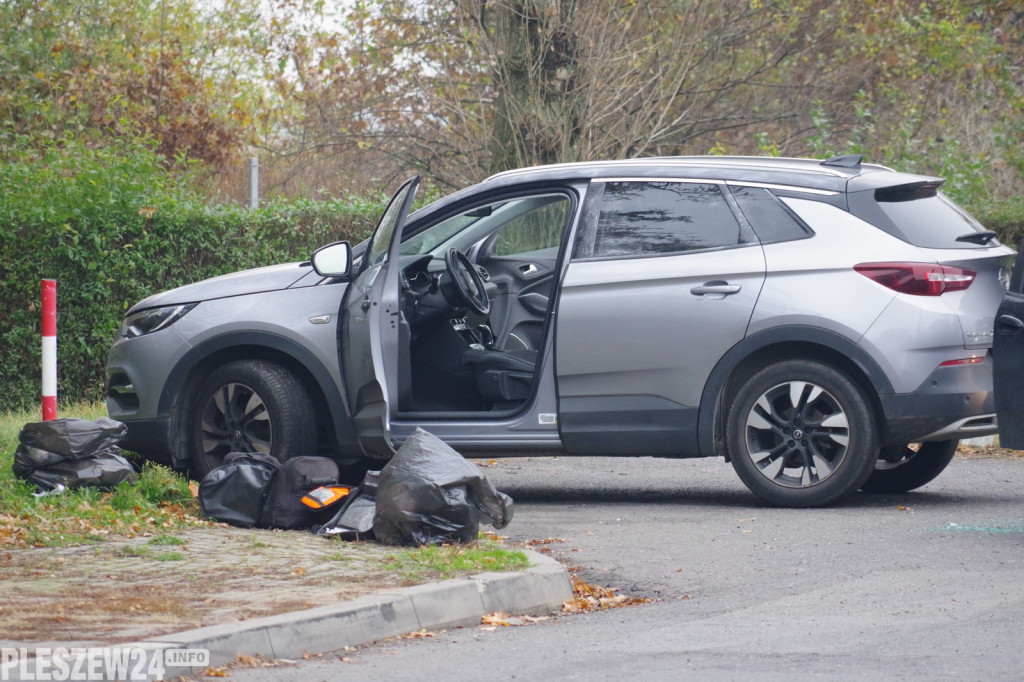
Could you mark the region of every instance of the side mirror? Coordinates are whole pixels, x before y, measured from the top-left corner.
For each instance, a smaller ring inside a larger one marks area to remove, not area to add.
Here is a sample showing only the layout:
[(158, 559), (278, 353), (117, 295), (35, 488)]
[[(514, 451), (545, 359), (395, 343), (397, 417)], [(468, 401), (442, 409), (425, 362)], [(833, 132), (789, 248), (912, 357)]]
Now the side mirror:
[(321, 247), (314, 252), (311, 258), (312, 265), (317, 274), (326, 277), (345, 277), (349, 275), (352, 267), (352, 249), (349, 243), (345, 241), (340, 241)]

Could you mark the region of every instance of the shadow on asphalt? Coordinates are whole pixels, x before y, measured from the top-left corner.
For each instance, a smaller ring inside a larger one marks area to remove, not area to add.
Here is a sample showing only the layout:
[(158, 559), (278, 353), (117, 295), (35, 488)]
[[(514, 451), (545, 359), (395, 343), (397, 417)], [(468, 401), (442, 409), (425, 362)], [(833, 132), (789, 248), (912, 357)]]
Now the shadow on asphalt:
[[(764, 502), (746, 490), (719, 490), (646, 487), (640, 488), (577, 487), (569, 490), (562, 488), (543, 486), (506, 486), (500, 489), (511, 496), (517, 504), (541, 503), (550, 504), (566, 503), (611, 504), (675, 504), (700, 507), (707, 506), (741, 508), (777, 508)], [(898, 494), (872, 494), (859, 492), (840, 502), (825, 507), (829, 509), (872, 509), (887, 509), (900, 506), (911, 508), (931, 508), (954, 507), (980, 502), (992, 503), (1020, 501), (1017, 497), (986, 494), (971, 495), (920, 491)]]

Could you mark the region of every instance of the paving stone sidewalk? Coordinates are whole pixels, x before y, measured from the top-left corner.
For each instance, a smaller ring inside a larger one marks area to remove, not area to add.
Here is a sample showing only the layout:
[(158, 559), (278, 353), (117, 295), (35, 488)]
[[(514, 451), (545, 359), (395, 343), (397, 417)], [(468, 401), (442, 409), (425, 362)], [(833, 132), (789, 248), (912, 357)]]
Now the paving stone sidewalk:
[(71, 645), (108, 644), (141, 640), (168, 633), (279, 614), (347, 601), (376, 592), (415, 584), (383, 565), (394, 549), (371, 542), (343, 542), (302, 532), (213, 527), (172, 531), (165, 535), (116, 540), (88, 546), (0, 550), (0, 647), (33, 642), (60, 642)]
[(410, 579), (386, 564), (396, 549), (370, 542), (350, 543), (294, 531), (251, 530), (218, 526), (84, 546), (0, 551), (0, 634), (5, 679), (39, 680), (53, 663), (44, 652), (72, 650), (80, 660), (115, 646), (142, 656), (134, 659), (147, 673), (138, 679), (165, 679), (173, 652), (207, 652), (202, 664), (176, 665), (173, 674), (202, 674), (208, 665), (220, 666), (248, 656), (276, 659), (323, 653), (421, 630), (435, 630), (478, 624), (483, 615), (500, 611), (518, 615), (553, 613), (573, 594), (567, 570), (551, 558), (527, 550), (532, 567), (521, 573), (483, 573), (430, 582), (435, 576), (425, 571)]

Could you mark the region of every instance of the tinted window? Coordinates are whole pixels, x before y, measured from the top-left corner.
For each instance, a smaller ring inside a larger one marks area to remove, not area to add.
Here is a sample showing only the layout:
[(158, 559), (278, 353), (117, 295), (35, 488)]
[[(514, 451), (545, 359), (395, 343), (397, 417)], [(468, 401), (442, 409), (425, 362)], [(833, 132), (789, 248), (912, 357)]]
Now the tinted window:
[(919, 198), (906, 194), (888, 193), (878, 190), (875, 198), (879, 208), (904, 236), (906, 240), (917, 246), (929, 248), (962, 248), (981, 247), (985, 244), (972, 244), (968, 242), (956, 242), (958, 237), (984, 230), (982, 226), (956, 205), (941, 194), (934, 194)]
[(867, 191), (852, 192), (848, 196), (851, 213), (892, 235), (917, 246), (928, 248), (986, 248), (999, 245), (999, 241), (978, 237), (974, 240), (956, 241), (960, 237), (969, 237), (986, 231), (980, 224), (949, 199), (937, 191), (937, 186), (932, 183), (913, 183)]
[(804, 238), (812, 234), (767, 190), (762, 188), (742, 187), (733, 187), (732, 191), (744, 215), (762, 243), (773, 243)]
[(584, 254), (599, 257), (670, 254), (702, 249), (731, 246), (742, 243), (740, 226), (728, 205), (718, 185), (707, 183), (659, 182), (610, 182), (605, 185), (598, 222), (594, 236), (592, 253)]

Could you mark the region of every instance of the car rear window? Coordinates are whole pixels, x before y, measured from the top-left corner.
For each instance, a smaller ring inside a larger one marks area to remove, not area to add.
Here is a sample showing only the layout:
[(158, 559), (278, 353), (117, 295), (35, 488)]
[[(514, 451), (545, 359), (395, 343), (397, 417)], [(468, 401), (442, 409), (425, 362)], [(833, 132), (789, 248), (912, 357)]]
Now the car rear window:
[(985, 228), (962, 209), (932, 186), (901, 186), (874, 190), (870, 203), (851, 197), (851, 209), (855, 215), (916, 246), (927, 248), (983, 248), (998, 245), (996, 240), (956, 241), (974, 233), (985, 232)]

